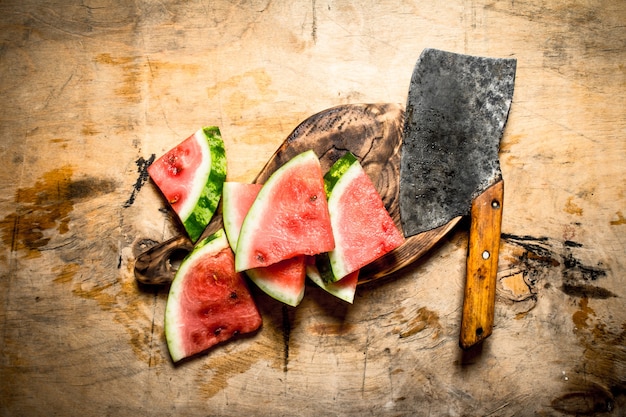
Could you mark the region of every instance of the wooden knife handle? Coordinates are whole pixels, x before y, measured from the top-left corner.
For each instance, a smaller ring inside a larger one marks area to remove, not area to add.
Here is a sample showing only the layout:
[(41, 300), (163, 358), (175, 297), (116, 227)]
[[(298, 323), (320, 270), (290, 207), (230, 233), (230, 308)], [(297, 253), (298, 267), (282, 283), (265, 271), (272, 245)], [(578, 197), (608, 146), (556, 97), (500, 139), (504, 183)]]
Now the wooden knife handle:
[(503, 205), (504, 185), (502, 179), (485, 191), (472, 202), (466, 277), (460, 337), (460, 345), (462, 349), (467, 349), (486, 339), (492, 332), (493, 326), (499, 251)]

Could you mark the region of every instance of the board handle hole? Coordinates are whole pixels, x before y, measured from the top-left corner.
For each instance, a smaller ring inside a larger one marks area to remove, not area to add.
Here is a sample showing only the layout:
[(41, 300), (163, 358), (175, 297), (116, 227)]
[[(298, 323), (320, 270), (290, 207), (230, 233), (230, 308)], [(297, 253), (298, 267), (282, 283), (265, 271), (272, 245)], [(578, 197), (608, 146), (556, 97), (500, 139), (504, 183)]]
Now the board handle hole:
[(183, 249), (179, 248), (172, 251), (167, 259), (168, 266), (170, 267), (172, 271), (177, 271), (179, 268), (184, 258), (188, 255), (190, 251)]

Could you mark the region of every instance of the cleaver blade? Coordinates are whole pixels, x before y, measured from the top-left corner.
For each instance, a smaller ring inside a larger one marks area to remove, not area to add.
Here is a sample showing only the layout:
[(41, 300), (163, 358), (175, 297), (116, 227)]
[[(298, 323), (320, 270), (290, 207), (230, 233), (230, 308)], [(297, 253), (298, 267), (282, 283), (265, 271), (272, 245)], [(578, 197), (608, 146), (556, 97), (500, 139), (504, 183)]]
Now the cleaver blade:
[(406, 238), (442, 226), (456, 217), (470, 215), (471, 219), (464, 303), (460, 342), (461, 347), (466, 349), (482, 341), (492, 333), (493, 313), (503, 197), (503, 181), (498, 156), (500, 142), (512, 102), (516, 67), (516, 59), (500, 59), (459, 54), (435, 49), (425, 49), (417, 60), (410, 83), (403, 134), (399, 192), (401, 223)]

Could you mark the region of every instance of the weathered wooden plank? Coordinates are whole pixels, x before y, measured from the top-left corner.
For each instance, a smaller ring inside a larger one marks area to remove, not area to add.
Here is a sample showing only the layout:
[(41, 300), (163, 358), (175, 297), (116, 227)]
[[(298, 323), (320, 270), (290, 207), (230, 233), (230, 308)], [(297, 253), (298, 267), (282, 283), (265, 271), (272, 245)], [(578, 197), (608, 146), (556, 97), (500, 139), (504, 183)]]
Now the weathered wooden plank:
[[(624, 272), (626, 197), (624, 184), (626, 83), (624, 27), (626, 8), (621, 2), (488, 2), (484, 1), (408, 2), (245, 2), (121, 2), (110, 0), (74, 2), (4, 1), (0, 6), (0, 89), (4, 104), (0, 117), (0, 187), (0, 293), (0, 415), (19, 415), (341, 415), (622, 415), (626, 407)], [(465, 221), (426, 257), (388, 279), (360, 286), (353, 306), (344, 305), (310, 285), (299, 308), (286, 308), (254, 290), (265, 322), (262, 330), (176, 367), (171, 364), (162, 332), (166, 290), (138, 286), (132, 273), (136, 251), (180, 233), (153, 185), (145, 178), (146, 163), (204, 124), (219, 124), (226, 142), (231, 180), (252, 181), (292, 129), (308, 116), (334, 105), (369, 102), (404, 103), (414, 61), (424, 47), (519, 59), (515, 94), (500, 157), (506, 185), (494, 332), (481, 349), (464, 353), (458, 346), (468, 229)]]

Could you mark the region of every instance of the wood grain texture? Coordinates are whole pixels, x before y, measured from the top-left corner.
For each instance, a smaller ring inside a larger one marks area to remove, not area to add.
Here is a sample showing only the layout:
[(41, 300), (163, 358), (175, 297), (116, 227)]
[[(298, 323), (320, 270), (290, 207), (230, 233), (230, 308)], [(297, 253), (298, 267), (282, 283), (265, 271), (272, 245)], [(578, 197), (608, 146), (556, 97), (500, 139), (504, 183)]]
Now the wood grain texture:
[[(626, 251), (626, 140), (625, 2), (465, 1), (263, 1), (237, 2), (8, 0), (0, 3), (0, 88), (4, 105), (0, 117), (0, 187), (0, 295), (0, 415), (153, 415), (298, 415), (524, 416), (623, 415), (626, 408), (625, 293)], [(518, 61), (514, 100), (502, 141), (500, 160), (506, 185), (493, 331), (480, 349), (463, 352), (458, 346), (468, 236), (466, 220), (414, 264), (383, 279), (360, 285), (352, 307), (333, 299), (310, 284), (298, 309), (287, 308), (254, 291), (265, 323), (256, 335), (234, 341), (177, 367), (171, 364), (162, 332), (166, 290), (137, 284), (132, 267), (138, 253), (179, 234), (179, 229), (144, 170), (150, 160), (205, 124), (219, 125), (225, 139), (230, 180), (252, 181), (301, 120), (336, 105), (363, 103), (404, 103), (414, 62), (425, 47), (484, 56), (515, 57)]]
[(500, 180), (488, 188), (473, 201), (471, 206), (468, 248), (468, 255), (466, 265), (466, 276), (460, 332), (460, 346), (464, 349), (469, 349), (482, 342), (493, 333), (494, 315), (501, 229), (504, 195), (504, 182)]

